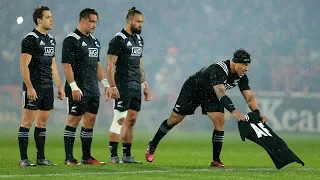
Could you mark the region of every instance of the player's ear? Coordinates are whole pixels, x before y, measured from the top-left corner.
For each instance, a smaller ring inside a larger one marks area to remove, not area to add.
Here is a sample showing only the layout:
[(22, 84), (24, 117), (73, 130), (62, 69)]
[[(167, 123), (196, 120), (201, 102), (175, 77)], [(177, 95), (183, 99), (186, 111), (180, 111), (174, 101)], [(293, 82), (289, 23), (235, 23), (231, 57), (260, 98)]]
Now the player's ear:
[(37, 22), (39, 25), (42, 20), (39, 18), (37, 18)]

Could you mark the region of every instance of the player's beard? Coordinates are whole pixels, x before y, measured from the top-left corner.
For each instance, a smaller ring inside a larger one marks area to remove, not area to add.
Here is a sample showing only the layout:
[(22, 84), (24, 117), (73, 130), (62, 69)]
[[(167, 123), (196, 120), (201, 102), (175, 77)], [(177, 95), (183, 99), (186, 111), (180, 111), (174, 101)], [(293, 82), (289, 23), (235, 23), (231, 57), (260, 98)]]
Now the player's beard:
[(131, 30), (133, 34), (141, 34), (141, 30), (143, 30), (141, 28), (137, 28), (131, 27)]

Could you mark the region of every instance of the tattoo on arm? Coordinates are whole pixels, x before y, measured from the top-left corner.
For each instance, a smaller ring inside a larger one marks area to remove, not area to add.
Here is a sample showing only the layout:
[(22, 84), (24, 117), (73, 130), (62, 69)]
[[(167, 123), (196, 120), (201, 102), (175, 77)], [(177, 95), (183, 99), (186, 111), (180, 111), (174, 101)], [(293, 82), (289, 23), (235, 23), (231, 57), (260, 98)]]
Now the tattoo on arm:
[(219, 99), (226, 95), (226, 93), (225, 86), (223, 84), (219, 84), (214, 86), (214, 90), (216, 94)]
[(146, 81), (145, 72), (143, 68), (143, 60), (144, 59), (140, 58), (140, 67), (141, 77), (140, 82), (143, 83)]
[(141, 83), (145, 82), (146, 80), (145, 73), (143, 68), (140, 68), (141, 76)]
[(115, 70), (114, 72), (114, 67), (117, 61), (118, 57), (119, 56), (111, 55), (107, 55), (107, 78), (109, 83), (111, 87), (115, 87), (116, 85), (114, 77)]

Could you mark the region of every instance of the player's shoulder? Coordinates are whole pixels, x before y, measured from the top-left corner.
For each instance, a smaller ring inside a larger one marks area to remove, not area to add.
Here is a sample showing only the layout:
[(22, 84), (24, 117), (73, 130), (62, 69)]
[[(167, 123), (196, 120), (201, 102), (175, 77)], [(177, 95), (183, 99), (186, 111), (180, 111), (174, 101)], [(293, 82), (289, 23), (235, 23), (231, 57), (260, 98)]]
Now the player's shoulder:
[(229, 74), (229, 70), (228, 66), (227, 61), (218, 61), (214, 63), (213, 67), (215, 68), (222, 69), (225, 74), (228, 75)]
[(35, 40), (40, 37), (34, 32), (30, 32), (28, 33), (27, 33), (23, 39), (23, 41), (26, 40)]
[(127, 38), (127, 37), (124, 33), (120, 32), (117, 32), (110, 41), (111, 44), (120, 44), (124, 42)]
[(66, 36), (64, 40), (66, 40), (77, 41), (81, 39), (81, 35), (80, 37), (77, 33), (74, 32), (69, 33), (67, 36)]

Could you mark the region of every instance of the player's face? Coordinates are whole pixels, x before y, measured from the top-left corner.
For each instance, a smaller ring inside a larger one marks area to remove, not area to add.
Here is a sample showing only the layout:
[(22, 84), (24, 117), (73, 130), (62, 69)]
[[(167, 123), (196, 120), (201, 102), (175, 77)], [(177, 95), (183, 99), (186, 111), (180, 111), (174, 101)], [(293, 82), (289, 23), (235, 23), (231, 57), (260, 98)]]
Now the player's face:
[(43, 15), (42, 19), (38, 19), (38, 25), (41, 25), (44, 29), (48, 30), (52, 29), (53, 22), (53, 18), (51, 12), (49, 10), (45, 10), (44, 12), (43, 10)]
[(133, 16), (129, 23), (130, 23), (132, 33), (136, 34), (140, 34), (142, 29), (143, 23), (143, 16), (140, 14), (135, 14), (135, 16)]
[(90, 15), (88, 19), (84, 19), (85, 29), (86, 32), (88, 33), (92, 33), (94, 32), (97, 25), (98, 19), (97, 15), (91, 14)]
[(250, 64), (248, 63), (235, 63), (235, 69), (238, 75), (242, 76), (246, 75), (245, 74), (249, 69)]

